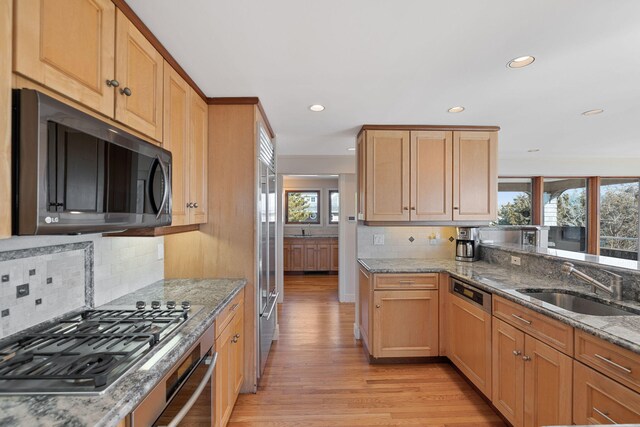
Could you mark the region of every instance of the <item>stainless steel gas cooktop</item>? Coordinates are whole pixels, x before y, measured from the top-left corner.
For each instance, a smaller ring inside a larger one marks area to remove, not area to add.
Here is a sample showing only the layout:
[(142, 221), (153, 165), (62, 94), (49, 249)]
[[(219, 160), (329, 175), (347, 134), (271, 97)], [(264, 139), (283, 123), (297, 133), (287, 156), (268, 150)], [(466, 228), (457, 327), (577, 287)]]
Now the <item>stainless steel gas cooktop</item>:
[(157, 344), (181, 327), (188, 318), (198, 312), (202, 307), (191, 307), (188, 301), (178, 307), (171, 300), (162, 308), (159, 302), (154, 301), (150, 310), (144, 302), (137, 302), (136, 309), (114, 308), (88, 310), (76, 315), (69, 316), (39, 331), (19, 335), (15, 339), (0, 343), (0, 394), (10, 395), (21, 394), (99, 394), (112, 384)]

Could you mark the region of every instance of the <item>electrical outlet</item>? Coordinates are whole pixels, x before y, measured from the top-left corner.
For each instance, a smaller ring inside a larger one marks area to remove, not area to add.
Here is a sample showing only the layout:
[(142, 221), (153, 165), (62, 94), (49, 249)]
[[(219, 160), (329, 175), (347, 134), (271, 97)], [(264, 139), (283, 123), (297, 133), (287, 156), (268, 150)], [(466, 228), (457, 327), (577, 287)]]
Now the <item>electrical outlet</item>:
[(384, 237), (386, 236), (379, 234), (375, 234), (373, 237), (373, 244), (376, 245), (384, 245)]
[(163, 260), (164, 258), (164, 245), (163, 243), (159, 243), (157, 246), (157, 259), (159, 260)]
[(520, 266), (521, 264), (521, 258), (516, 256), (511, 256), (511, 264)]

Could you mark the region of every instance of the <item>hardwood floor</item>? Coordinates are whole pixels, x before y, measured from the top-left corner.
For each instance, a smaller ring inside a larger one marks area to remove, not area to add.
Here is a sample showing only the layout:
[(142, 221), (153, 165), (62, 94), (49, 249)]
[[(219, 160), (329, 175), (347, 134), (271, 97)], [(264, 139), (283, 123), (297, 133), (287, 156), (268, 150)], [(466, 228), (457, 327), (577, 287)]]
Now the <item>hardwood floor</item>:
[(257, 394), (240, 395), (228, 425), (232, 427), (251, 426), (387, 426), (402, 425), (425, 426), (505, 426), (503, 422), (452, 367), (446, 364), (386, 365), (369, 365), (359, 341), (353, 338), (354, 304), (339, 304), (337, 298), (337, 276), (307, 276), (285, 276), (285, 301), (278, 309), (280, 333), (279, 340), (273, 344), (265, 372)]

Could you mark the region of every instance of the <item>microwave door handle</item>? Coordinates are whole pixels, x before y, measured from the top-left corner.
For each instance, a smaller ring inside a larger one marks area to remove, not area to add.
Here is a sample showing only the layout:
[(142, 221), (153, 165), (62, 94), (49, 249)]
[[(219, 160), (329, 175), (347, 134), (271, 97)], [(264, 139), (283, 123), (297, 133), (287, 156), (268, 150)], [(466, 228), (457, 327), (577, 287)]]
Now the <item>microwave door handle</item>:
[(170, 190), (169, 178), (168, 173), (166, 167), (158, 155), (157, 158), (158, 164), (159, 164), (163, 174), (164, 180), (164, 188), (162, 201), (157, 214), (156, 219), (159, 219), (162, 214), (168, 198), (168, 194)]
[(209, 367), (206, 372), (204, 377), (192, 395), (175, 417), (167, 424), (167, 427), (176, 427), (188, 413), (196, 402), (199, 397), (204, 389), (209, 383), (216, 365), (218, 355), (216, 351), (211, 358)]

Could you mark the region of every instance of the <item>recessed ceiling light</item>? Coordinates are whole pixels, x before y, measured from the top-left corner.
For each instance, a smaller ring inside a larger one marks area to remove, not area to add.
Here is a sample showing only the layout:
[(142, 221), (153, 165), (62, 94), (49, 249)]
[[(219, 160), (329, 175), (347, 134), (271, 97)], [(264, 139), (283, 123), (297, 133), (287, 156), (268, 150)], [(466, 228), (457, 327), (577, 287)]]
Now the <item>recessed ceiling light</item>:
[(535, 61), (535, 58), (532, 56), (520, 56), (522, 57), (515, 58), (508, 62), (507, 66), (510, 68), (521, 68), (525, 67), (529, 65)]
[(533, 149), (526, 150), (531, 153), (538, 152), (541, 150), (537, 148)]
[(591, 109), (593, 110), (589, 110), (582, 113), (581, 114), (585, 116), (590, 116), (597, 115), (603, 113), (604, 110), (602, 109)]
[(346, 149), (349, 151), (354, 151), (357, 149), (355, 147), (351, 147)]
[(318, 104), (314, 104), (314, 105), (309, 106), (309, 109), (314, 112), (320, 112), (324, 110), (326, 108), (322, 105)]
[(459, 113), (465, 110), (465, 108), (461, 106), (456, 106), (448, 109), (447, 111), (451, 113)]

